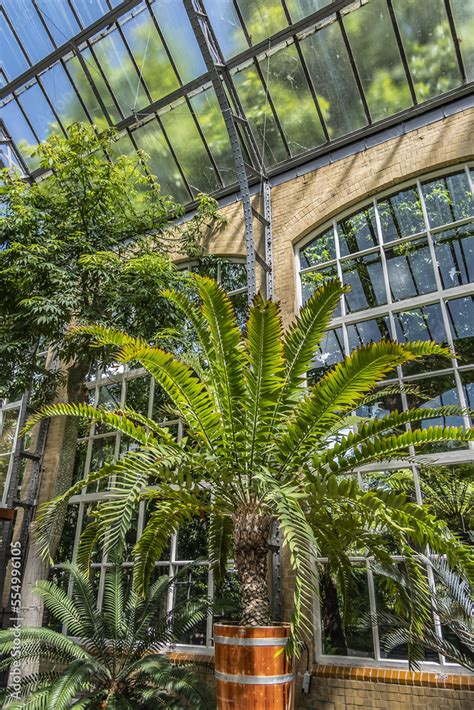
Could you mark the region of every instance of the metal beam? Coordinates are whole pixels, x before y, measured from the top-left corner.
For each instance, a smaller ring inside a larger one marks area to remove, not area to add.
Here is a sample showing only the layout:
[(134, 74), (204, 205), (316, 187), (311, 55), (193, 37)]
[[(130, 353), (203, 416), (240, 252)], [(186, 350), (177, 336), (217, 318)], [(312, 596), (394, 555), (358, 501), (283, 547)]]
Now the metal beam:
[[(182, 0), (197, 40), (216, 94), (230, 140), (233, 158), (238, 180), (243, 207), (246, 247), (246, 259), (249, 303), (257, 292), (256, 273), (255, 241), (254, 234), (252, 208), (250, 196), (249, 183), (245, 167), (244, 157), (233, 111), (226, 94), (220, 72), (224, 64), (221, 52), (211, 33), (207, 15), (199, 0)], [(239, 125), (244, 125), (240, 120)]]

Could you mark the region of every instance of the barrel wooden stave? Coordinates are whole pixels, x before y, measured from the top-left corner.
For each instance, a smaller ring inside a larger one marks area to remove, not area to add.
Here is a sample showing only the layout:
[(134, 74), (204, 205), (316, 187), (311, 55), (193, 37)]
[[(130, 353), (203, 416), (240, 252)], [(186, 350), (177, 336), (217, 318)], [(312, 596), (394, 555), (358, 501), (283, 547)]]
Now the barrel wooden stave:
[[(245, 627), (215, 624), (214, 628), (216, 681), (218, 706), (218, 710), (291, 710), (293, 695), (293, 682), (290, 665), (284, 650), (284, 641), (289, 635), (289, 628), (283, 625), (268, 627)], [(277, 645), (246, 645), (250, 644), (273, 643)], [(274, 684), (273, 679), (279, 681)]]

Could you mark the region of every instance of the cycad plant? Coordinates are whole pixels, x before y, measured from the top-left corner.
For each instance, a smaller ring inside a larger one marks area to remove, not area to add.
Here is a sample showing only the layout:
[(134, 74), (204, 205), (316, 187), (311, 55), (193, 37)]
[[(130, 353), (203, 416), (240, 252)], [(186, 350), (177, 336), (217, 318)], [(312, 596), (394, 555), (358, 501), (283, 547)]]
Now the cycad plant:
[[(404, 427), (412, 422), (461, 413), (457, 407), (394, 412), (361, 427), (358, 432), (340, 436), (355, 411), (396, 366), (433, 354), (451, 356), (449, 349), (431, 342), (400, 343), (385, 340), (360, 347), (324, 375), (317, 383), (308, 388), (305, 377), (344, 289), (337, 281), (329, 281), (316, 290), (287, 331), (283, 333), (278, 304), (255, 297), (243, 335), (230, 300), (214, 280), (196, 276), (196, 299), (173, 291), (165, 294), (193, 328), (198, 346), (189, 358), (181, 357), (115, 330), (94, 326), (83, 328), (98, 345), (115, 347), (117, 362), (142, 364), (161, 386), (184, 422), (186, 437), (179, 443), (167, 429), (131, 410), (104, 411), (85, 405), (56, 405), (44, 408), (29, 424), (48, 416), (73, 415), (106, 424), (138, 442), (139, 449), (94, 473), (43, 508), (39, 529), (39, 543), (47, 555), (49, 534), (57, 512), (67, 498), (101, 478), (113, 476), (109, 499), (98, 507), (93, 521), (83, 536), (83, 560), (96, 542), (110, 549), (124, 537), (140, 500), (146, 499), (149, 510), (148, 521), (134, 551), (136, 589), (143, 592), (171, 532), (195, 515), (209, 516), (209, 555), (218, 579), (222, 575), (229, 557), (233, 558), (241, 589), (241, 624), (266, 626), (272, 622), (267, 583), (267, 562), (270, 532), (274, 521), (280, 527), (295, 572), (294, 627), (309, 624), (307, 609), (311, 606), (317, 586), (317, 571), (314, 562), (321, 540), (308, 520), (308, 509), (318, 506), (318, 498), (326, 488), (331, 495), (344, 497), (352, 490), (350, 476), (360, 465), (393, 459), (410, 458), (410, 449), (445, 440), (467, 441), (473, 434), (461, 428), (436, 426), (414, 431)], [(429, 536), (434, 551), (450, 553), (453, 563), (464, 564), (465, 548), (447, 534)], [(430, 529), (421, 509), (413, 509), (412, 524)], [(387, 511), (387, 500), (379, 500), (379, 511)]]
[(53, 618), (66, 628), (67, 635), (49, 628), (24, 628), (0, 631), (0, 669), (9, 668), (14, 651), (15, 662), (43, 661), (47, 670), (21, 677), (19, 694), (25, 699), (13, 699), (6, 688), (0, 696), (4, 708), (30, 710), (98, 709), (125, 710), (140, 708), (211, 708), (211, 703), (205, 683), (189, 668), (174, 666), (162, 651), (207, 615), (207, 602), (197, 600), (178, 605), (172, 615), (164, 611), (167, 594), (173, 581), (167, 575), (161, 576), (150, 585), (146, 595), (142, 597), (132, 590), (127, 592), (123, 568), (116, 563), (106, 571), (102, 609), (96, 609), (97, 592), (84, 571), (74, 564), (65, 564), (64, 569), (71, 577), (74, 583), (72, 599), (56, 582), (40, 581), (34, 592), (43, 599), (45, 606)]

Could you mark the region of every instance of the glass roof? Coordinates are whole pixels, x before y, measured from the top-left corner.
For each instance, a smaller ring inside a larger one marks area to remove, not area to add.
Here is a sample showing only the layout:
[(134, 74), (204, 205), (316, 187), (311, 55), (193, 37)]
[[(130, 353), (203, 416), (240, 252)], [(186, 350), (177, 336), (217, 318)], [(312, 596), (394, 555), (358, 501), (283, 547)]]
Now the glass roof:
[[(116, 149), (127, 153), (141, 147), (150, 155), (152, 168), (165, 190), (187, 204), (200, 192), (219, 193), (236, 185), (231, 149), (219, 103), (182, 0), (4, 0), (0, 7), (0, 110), (3, 163), (19, 163), (24, 171), (36, 174), (38, 163), (31, 150), (53, 133), (65, 134), (72, 121), (92, 121), (100, 128), (114, 124), (122, 134)], [(247, 118), (266, 168), (276, 172), (290, 161), (303, 160), (350, 135), (407, 112), (444, 94), (457, 95), (474, 79), (474, 4), (459, 0), (361, 0), (201, 0), (225, 64), (224, 70), (235, 93), (236, 112)]]

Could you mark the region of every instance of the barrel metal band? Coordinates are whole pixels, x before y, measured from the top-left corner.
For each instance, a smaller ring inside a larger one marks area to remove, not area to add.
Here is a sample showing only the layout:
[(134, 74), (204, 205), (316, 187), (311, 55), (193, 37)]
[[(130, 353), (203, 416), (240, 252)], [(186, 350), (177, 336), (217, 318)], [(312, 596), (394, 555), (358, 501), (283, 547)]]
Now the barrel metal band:
[(288, 683), (294, 681), (294, 674), (289, 674), (270, 676), (256, 676), (231, 674), (215, 671), (216, 680), (247, 685), (271, 685)]
[(288, 637), (280, 638), (250, 638), (228, 637), (217, 635), (214, 638), (214, 642), (225, 645), (246, 646), (285, 646), (288, 640)]

